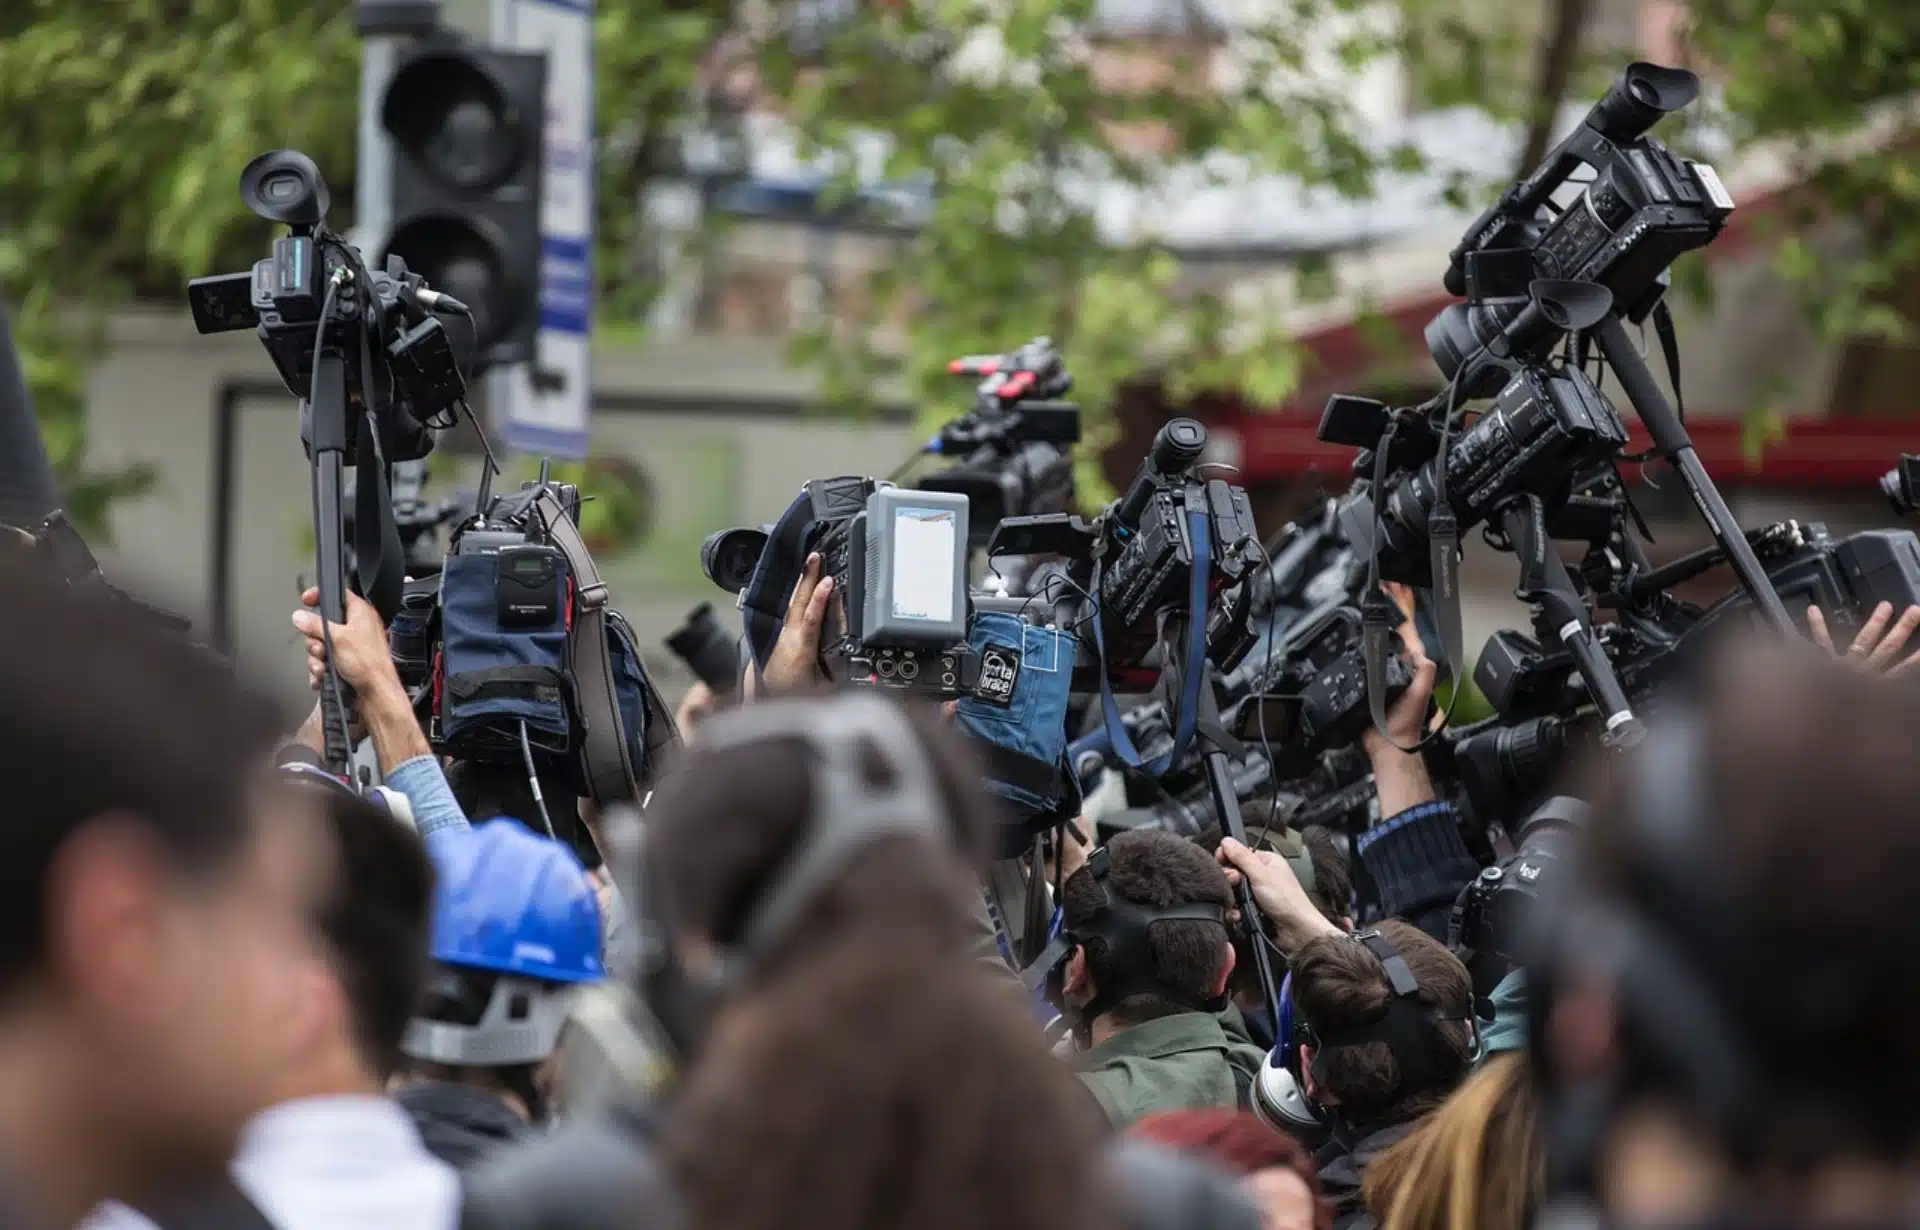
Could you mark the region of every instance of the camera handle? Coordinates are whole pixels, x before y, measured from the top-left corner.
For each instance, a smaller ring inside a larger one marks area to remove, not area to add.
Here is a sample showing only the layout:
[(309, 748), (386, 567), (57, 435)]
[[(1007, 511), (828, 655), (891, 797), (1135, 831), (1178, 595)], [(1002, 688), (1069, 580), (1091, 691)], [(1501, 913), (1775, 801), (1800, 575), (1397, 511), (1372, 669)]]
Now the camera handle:
[[(313, 397), (308, 407), (312, 429), (312, 475), (319, 611), (325, 624), (346, 624), (346, 580), (343, 503), (343, 476), (347, 439), (346, 370), (344, 358), (321, 350), (314, 355)], [(326, 760), (333, 769), (351, 778), (351, 743), (348, 736), (352, 702), (351, 688), (339, 679), (332, 652), (328, 654), (321, 697)]]
[(1604, 650), (1596, 638), (1580, 594), (1548, 536), (1542, 506), (1536, 496), (1509, 501), (1497, 510), (1497, 519), (1520, 561), (1519, 597), (1533, 608), (1536, 630), (1543, 640), (1550, 635), (1567, 650), (1603, 718), (1603, 742), (1613, 750), (1626, 751), (1639, 744), (1645, 733)]
[(1654, 450), (1674, 467), (1688, 493), (1755, 606), (1778, 631), (1796, 637), (1800, 634), (1740, 527), (1701, 462), (1684, 425), (1655, 382), (1650, 369), (1633, 344), (1620, 317), (1609, 312), (1592, 330), (1604, 357), (1619, 378), (1627, 398), (1652, 438)]

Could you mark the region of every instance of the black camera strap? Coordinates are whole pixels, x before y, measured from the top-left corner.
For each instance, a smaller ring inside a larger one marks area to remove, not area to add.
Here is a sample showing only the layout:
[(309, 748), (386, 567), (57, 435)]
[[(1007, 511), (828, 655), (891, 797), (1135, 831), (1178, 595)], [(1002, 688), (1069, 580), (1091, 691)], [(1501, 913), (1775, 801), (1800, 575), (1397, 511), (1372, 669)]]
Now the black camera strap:
[(1091, 621), (1101, 666), (1100, 678), (1103, 721), (1109, 745), (1124, 764), (1151, 777), (1160, 777), (1181, 756), (1194, 737), (1199, 717), (1201, 694), (1206, 672), (1206, 618), (1212, 562), (1212, 529), (1208, 513), (1203, 509), (1187, 508), (1186, 523), (1190, 546), (1189, 600), (1185, 630), (1187, 643), (1182, 672), (1178, 709), (1173, 718), (1173, 743), (1167, 752), (1147, 762), (1131, 741), (1114, 698), (1105, 666), (1104, 609), (1097, 598), (1101, 591), (1102, 563), (1096, 559), (1089, 593), (1095, 598)]

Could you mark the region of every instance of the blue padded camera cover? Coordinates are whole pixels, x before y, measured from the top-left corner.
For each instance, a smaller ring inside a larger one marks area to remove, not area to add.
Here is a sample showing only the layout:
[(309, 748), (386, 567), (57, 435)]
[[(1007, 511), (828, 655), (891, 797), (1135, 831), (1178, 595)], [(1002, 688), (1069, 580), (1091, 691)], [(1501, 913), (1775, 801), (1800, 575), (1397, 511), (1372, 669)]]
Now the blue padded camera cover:
[(988, 764), (986, 787), (1019, 810), (1032, 814), (1050, 810), (1062, 803), (1062, 766), (1067, 746), (1066, 719), (1078, 642), (1071, 633), (1033, 626), (1018, 616), (1003, 612), (977, 612), (970, 623), (969, 644), (980, 659), (980, 679), (975, 694), (959, 699), (956, 716), (960, 728), (986, 747)]
[(563, 558), (555, 556), (564, 598), (550, 623), (502, 628), (498, 611), (498, 556), (493, 554), (453, 554), (446, 557), (441, 584), (443, 654), (439, 735), (447, 749), (457, 753), (473, 743), (496, 748), (516, 746), (522, 721), (532, 748), (565, 751), (572, 739), (568, 630), (574, 583)]

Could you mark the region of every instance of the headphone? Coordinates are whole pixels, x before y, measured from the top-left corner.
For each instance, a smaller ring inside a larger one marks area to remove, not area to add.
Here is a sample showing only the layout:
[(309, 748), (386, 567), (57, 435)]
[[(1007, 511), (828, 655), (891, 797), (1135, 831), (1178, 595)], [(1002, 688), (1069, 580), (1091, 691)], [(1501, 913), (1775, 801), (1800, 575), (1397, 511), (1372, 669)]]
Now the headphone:
[[(1179, 1002), (1180, 997), (1167, 988), (1159, 975), (1150, 941), (1150, 928), (1157, 922), (1188, 921), (1219, 924), (1226, 939), (1225, 909), (1217, 904), (1193, 902), (1159, 906), (1136, 902), (1114, 893), (1109, 882), (1113, 862), (1108, 846), (1100, 846), (1089, 855), (1085, 867), (1102, 898), (1099, 908), (1079, 926), (1063, 927), (1020, 976), (1030, 992), (1048, 984), (1056, 1001), (1060, 998), (1057, 982), (1073, 949), (1099, 939), (1105, 954), (1106, 975), (1092, 1000), (1077, 1012), (1080, 1020), (1091, 1021), (1127, 999), (1150, 996)], [(1225, 991), (1201, 1003), (1186, 1006), (1216, 1015), (1226, 1009), (1227, 995)]]
[(1421, 986), (1405, 959), (1388, 938), (1373, 928), (1345, 937), (1365, 947), (1380, 963), (1393, 995), (1382, 1014), (1372, 1020), (1332, 1029), (1316, 1029), (1296, 1013), (1293, 999), (1294, 975), (1290, 969), (1282, 985), (1277, 1042), (1255, 1084), (1255, 1109), (1282, 1130), (1314, 1136), (1330, 1134), (1337, 1113), (1308, 1096), (1299, 1052), (1303, 1046), (1315, 1051), (1312, 1074), (1316, 1083), (1326, 1085), (1318, 1070), (1328, 1050), (1377, 1042), (1387, 1046), (1399, 1068), (1401, 1088), (1411, 1091), (1444, 1083), (1451, 1076), (1440, 1054), (1438, 1026), (1449, 1023), (1467, 1023), (1472, 1046), (1465, 1067), (1478, 1062), (1484, 1050), (1472, 1004), (1450, 1007), (1425, 1004), (1418, 997)]
[[(739, 940), (720, 947), (711, 968), (695, 973), (678, 960), (672, 940), (671, 910), (661, 908), (662, 895), (671, 895), (671, 886), (654, 881), (645, 895), (650, 935), (641, 969), (648, 1000), (670, 1039), (684, 1053), (694, 1047), (720, 1004), (754, 981), (767, 960), (782, 946), (807, 911), (856, 855), (878, 839), (905, 835), (950, 845), (951, 819), (933, 766), (915, 732), (893, 704), (869, 694), (848, 690), (826, 699), (763, 701), (718, 715), (702, 726), (699, 753), (743, 748), (775, 740), (803, 740), (813, 753), (807, 827), (781, 862), (764, 876), (764, 887), (738, 927)], [(889, 780), (873, 781), (861, 769), (866, 747), (876, 747), (889, 768)]]

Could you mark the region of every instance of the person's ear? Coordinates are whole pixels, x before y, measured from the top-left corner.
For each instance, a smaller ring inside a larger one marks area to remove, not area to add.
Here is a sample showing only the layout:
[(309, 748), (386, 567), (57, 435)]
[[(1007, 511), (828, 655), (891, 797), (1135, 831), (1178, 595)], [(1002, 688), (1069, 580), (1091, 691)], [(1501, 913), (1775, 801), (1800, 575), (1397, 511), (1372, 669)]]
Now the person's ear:
[(1092, 996), (1093, 988), (1084, 945), (1076, 945), (1068, 959), (1062, 985), (1064, 995), (1070, 999), (1089, 1000)]
[(1237, 965), (1237, 954), (1231, 942), (1223, 942), (1224, 959), (1220, 973), (1211, 991), (1211, 995), (1216, 998), (1226, 993), (1229, 981)]
[(1315, 1049), (1305, 1043), (1299, 1045), (1300, 1073), (1303, 1091), (1308, 1098), (1318, 1101), (1324, 1101), (1313, 1077), (1312, 1071)]

